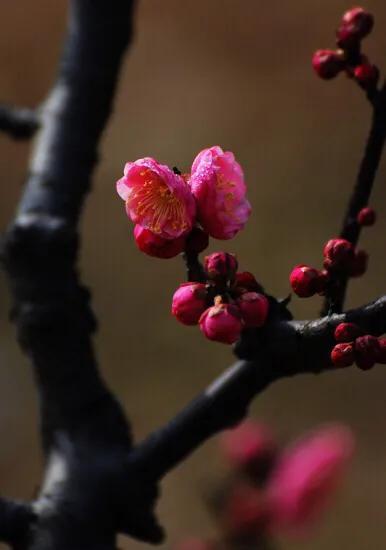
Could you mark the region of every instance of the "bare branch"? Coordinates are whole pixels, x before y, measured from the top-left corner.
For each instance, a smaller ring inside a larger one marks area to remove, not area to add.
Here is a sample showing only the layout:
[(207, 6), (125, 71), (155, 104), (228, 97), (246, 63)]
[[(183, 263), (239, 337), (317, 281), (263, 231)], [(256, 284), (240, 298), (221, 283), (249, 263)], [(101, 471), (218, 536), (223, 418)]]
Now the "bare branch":
[[(384, 84), (382, 89), (371, 95), (370, 100), (373, 110), (371, 127), (363, 158), (360, 166), (359, 171), (347, 209), (343, 222), (340, 237), (349, 240), (355, 247), (358, 243), (361, 231), (361, 227), (357, 222), (357, 218), (359, 211), (368, 204), (384, 147), (386, 136), (386, 84)], [(343, 309), (348, 281), (348, 277), (343, 274), (337, 276), (331, 289), (326, 297), (323, 309), (322, 314), (326, 314), (330, 312), (340, 313)]]

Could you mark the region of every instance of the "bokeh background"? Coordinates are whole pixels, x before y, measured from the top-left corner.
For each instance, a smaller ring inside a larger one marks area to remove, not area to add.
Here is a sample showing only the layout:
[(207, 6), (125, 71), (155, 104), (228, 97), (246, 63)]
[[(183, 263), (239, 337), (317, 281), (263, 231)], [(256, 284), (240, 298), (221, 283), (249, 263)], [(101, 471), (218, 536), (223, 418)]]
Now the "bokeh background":
[[(320, 265), (322, 243), (338, 231), (342, 213), (354, 180), (369, 123), (369, 108), (360, 91), (344, 77), (328, 83), (316, 79), (310, 68), (310, 56), (316, 48), (334, 46), (333, 31), (342, 12), (350, 6), (342, 0), (272, 0), (268, 2), (253, 0), (140, 0), (137, 13), (135, 43), (124, 65), (114, 115), (102, 141), (102, 158), (82, 221), (83, 244), (81, 266), (84, 280), (91, 286), (100, 326), (96, 341), (102, 372), (130, 415), (137, 439), (164, 422), (232, 362), (230, 348), (205, 341), (197, 330), (179, 326), (169, 314), (171, 294), (184, 275), (180, 260), (162, 261), (143, 256), (136, 250), (122, 205), (114, 190), (114, 182), (120, 175), (125, 161), (148, 155), (187, 171), (197, 151), (215, 143), (235, 152), (245, 170), (254, 212), (246, 229), (231, 243), (214, 242), (212, 248), (236, 251), (243, 268), (253, 271), (271, 292), (282, 297), (288, 293), (288, 272), (298, 262)], [(379, 367), (367, 373), (354, 369), (315, 377), (305, 376), (277, 383), (255, 401), (251, 414), (269, 423), (284, 441), (318, 424), (338, 420), (351, 425), (359, 443), (356, 457), (345, 487), (335, 505), (312, 538), (299, 543), (284, 538), (280, 543), (281, 549), (383, 549), (386, 545), (386, 451), (385, 422), (386, 370)], [(54, 78), (65, 26), (66, 0), (5, 1), (0, 4), (0, 98), (16, 104), (34, 106), (42, 101)], [(10, 302), (5, 280), (0, 274), (0, 493), (25, 498), (36, 490), (41, 470), (36, 397), (30, 367), (15, 342), (14, 329), (7, 320)], [(201, 500), (211, 484), (220, 478), (224, 469), (215, 441), (210, 442), (166, 478), (158, 512), (170, 535), (164, 549), (186, 534), (210, 535), (215, 528)], [(373, 202), (379, 210), (379, 223), (363, 235), (363, 244), (372, 255), (368, 275), (350, 286), (349, 305), (359, 305), (385, 292), (386, 167), (383, 161), (376, 185)], [(0, 137), (0, 228), (5, 228), (14, 211), (25, 176), (30, 146)], [(367, 6), (376, 16), (376, 30), (366, 42), (366, 50), (382, 69), (386, 69), (386, 6), (383, 0), (368, 0)], [(316, 316), (320, 299), (293, 300), (293, 311), (300, 317)], [(133, 550), (147, 546), (125, 539), (119, 546)]]

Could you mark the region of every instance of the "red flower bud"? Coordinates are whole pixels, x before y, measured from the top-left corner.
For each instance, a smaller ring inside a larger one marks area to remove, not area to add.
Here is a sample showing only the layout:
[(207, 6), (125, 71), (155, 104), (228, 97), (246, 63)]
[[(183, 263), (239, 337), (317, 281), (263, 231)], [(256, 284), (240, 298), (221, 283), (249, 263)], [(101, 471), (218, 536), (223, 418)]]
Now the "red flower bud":
[(330, 50), (319, 50), (314, 53), (312, 60), (312, 65), (317, 75), (322, 79), (329, 80), (335, 77), (343, 70), (344, 66), (344, 62), (341, 53), (336, 51)]
[(384, 364), (386, 364), (386, 338), (384, 337), (378, 339), (379, 345), (379, 349), (377, 357), (377, 363)]
[(259, 284), (253, 274), (249, 272), (240, 272), (236, 273), (235, 280), (235, 287), (237, 287), (237, 290), (241, 289), (249, 291), (258, 292), (262, 292), (263, 290), (262, 286)]
[(359, 39), (356, 33), (353, 33), (351, 27), (343, 24), (339, 26), (336, 32), (336, 43), (338, 47), (344, 50), (348, 50), (353, 48), (357, 48), (359, 45)]
[(338, 367), (346, 367), (351, 366), (354, 362), (354, 349), (352, 343), (340, 343), (335, 345), (331, 353), (331, 359), (333, 364)]
[(235, 255), (224, 252), (217, 252), (205, 257), (204, 265), (209, 279), (211, 279), (218, 283), (223, 283), (229, 280), (233, 280), (236, 274), (238, 263)]
[(207, 248), (209, 243), (209, 235), (205, 231), (198, 227), (194, 227), (191, 232), (187, 235), (186, 242), (186, 246), (185, 248), (186, 252), (190, 252), (198, 254)]
[(201, 316), (199, 320), (200, 329), (208, 339), (228, 344), (232, 344), (238, 340), (243, 326), (240, 310), (237, 306), (221, 302), (221, 298), (217, 297), (215, 305), (207, 309)]
[(319, 277), (319, 271), (316, 269), (311, 267), (304, 264), (300, 264), (291, 271), (290, 277), (290, 284), (294, 292), (300, 297), (304, 298), (312, 296), (317, 292), (317, 281)]
[(352, 342), (363, 333), (361, 330), (356, 324), (352, 323), (340, 323), (335, 329), (334, 336), (336, 341), (342, 343), (347, 343)]
[[(373, 28), (374, 22), (373, 15), (361, 7), (356, 7), (347, 11), (343, 16), (340, 29), (345, 30), (346, 32), (346, 44), (349, 43), (358, 42), (369, 34)], [(340, 44), (343, 48), (343, 44)]]
[(237, 304), (241, 312), (244, 323), (247, 328), (252, 327), (262, 327), (265, 323), (268, 315), (269, 307), (269, 302), (265, 295), (254, 292), (246, 292), (237, 299)]
[(379, 79), (379, 70), (376, 66), (369, 63), (363, 63), (357, 66), (356, 66), (353, 72), (353, 75), (355, 79), (364, 89), (368, 89), (376, 87)]
[(363, 275), (367, 271), (368, 261), (368, 253), (364, 250), (357, 250), (354, 254), (352, 261), (349, 267), (349, 273), (350, 277), (358, 277)]
[(197, 325), (200, 317), (207, 307), (207, 292), (204, 284), (193, 282), (181, 284), (174, 294), (172, 302), (172, 313), (180, 323), (187, 325)]
[(358, 224), (362, 226), (373, 226), (376, 220), (376, 214), (375, 210), (371, 207), (364, 207), (366, 208), (362, 208), (358, 214), (357, 219)]
[(149, 230), (137, 224), (134, 229), (134, 236), (137, 247), (143, 252), (151, 256), (163, 259), (169, 259), (178, 255), (185, 249), (185, 237), (180, 237), (171, 240), (160, 237), (156, 235)]
[(359, 336), (355, 341), (355, 361), (358, 367), (363, 370), (367, 370), (371, 368), (377, 361), (380, 349), (379, 339), (371, 335)]
[(327, 270), (346, 270), (351, 264), (353, 260), (354, 256), (354, 248), (352, 244), (345, 239), (338, 238), (334, 238), (329, 240), (326, 244), (323, 251), (324, 259), (324, 265)]

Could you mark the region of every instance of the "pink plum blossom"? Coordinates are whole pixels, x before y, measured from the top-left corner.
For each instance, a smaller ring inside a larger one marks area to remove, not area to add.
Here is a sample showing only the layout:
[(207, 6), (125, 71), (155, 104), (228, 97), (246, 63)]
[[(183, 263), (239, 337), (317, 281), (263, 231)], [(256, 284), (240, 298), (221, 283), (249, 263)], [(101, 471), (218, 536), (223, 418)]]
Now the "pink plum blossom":
[(125, 164), (124, 175), (117, 183), (117, 192), (126, 203), (126, 210), (128, 215), (134, 223), (138, 224), (161, 238), (174, 239), (186, 234), (191, 230), (195, 219), (196, 208), (194, 199), (188, 185), (180, 175), (176, 174), (168, 167), (160, 164), (152, 158), (148, 157)]
[(353, 437), (350, 431), (342, 426), (331, 426), (320, 430), (297, 442), (284, 452), (271, 475), (267, 489), (267, 497), (270, 509), (272, 527), (292, 531), (301, 531), (310, 526), (324, 510), (338, 487), (353, 452), (354, 446)]
[(251, 212), (251, 207), (246, 197), (246, 187), (242, 169), (231, 152), (225, 152), (217, 145), (199, 152), (192, 165), (190, 180), (190, 185), (197, 202), (198, 218), (202, 226), (212, 237), (225, 240), (233, 238), (245, 225)]

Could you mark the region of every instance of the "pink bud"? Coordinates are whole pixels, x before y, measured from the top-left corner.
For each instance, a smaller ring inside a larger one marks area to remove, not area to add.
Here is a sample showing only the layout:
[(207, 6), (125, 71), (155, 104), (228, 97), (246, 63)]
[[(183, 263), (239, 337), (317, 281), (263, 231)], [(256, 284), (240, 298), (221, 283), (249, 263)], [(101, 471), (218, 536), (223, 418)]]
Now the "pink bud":
[(204, 266), (208, 276), (208, 278), (213, 280), (219, 283), (223, 283), (229, 280), (233, 280), (237, 271), (238, 263), (235, 255), (224, 252), (217, 252), (205, 257)]
[(162, 238), (139, 225), (136, 225), (134, 229), (134, 236), (137, 247), (143, 252), (151, 256), (163, 259), (169, 259), (178, 255), (185, 249), (185, 237), (181, 237), (171, 240)]
[(379, 70), (376, 66), (369, 63), (364, 63), (355, 67), (353, 74), (355, 79), (363, 88), (367, 90), (376, 87), (379, 79)]
[(312, 65), (317, 75), (322, 79), (329, 80), (335, 77), (342, 71), (344, 67), (344, 63), (341, 54), (338, 52), (330, 50), (319, 50), (315, 52), (312, 61)]
[(235, 280), (235, 287), (239, 290), (256, 292), (262, 292), (263, 288), (257, 281), (253, 274), (249, 272), (240, 272), (236, 273)]
[(352, 342), (363, 333), (357, 324), (351, 323), (341, 323), (335, 328), (334, 336), (336, 341), (342, 343)]
[(384, 364), (386, 364), (386, 338), (384, 337), (378, 339), (379, 345), (379, 349), (377, 359), (377, 363)]
[(194, 227), (188, 235), (186, 239), (186, 252), (190, 252), (198, 254), (207, 248), (209, 243), (209, 235), (199, 227)]
[(346, 367), (351, 366), (354, 362), (354, 348), (352, 343), (340, 343), (335, 345), (331, 353), (331, 360), (333, 364), (337, 367)]
[(311, 267), (304, 264), (298, 264), (292, 271), (290, 275), (290, 284), (294, 292), (300, 297), (304, 298), (312, 296), (316, 293), (317, 282), (319, 275), (319, 271), (316, 269)]
[(271, 475), (267, 489), (273, 527), (282, 530), (303, 530), (315, 521), (327, 507), (336, 491), (341, 481), (353, 452), (354, 446), (353, 436), (349, 430), (342, 426), (331, 426), (315, 432), (309, 436), (295, 443), (285, 451)]
[(237, 341), (240, 335), (243, 325), (239, 308), (232, 304), (222, 303), (218, 300), (216, 304), (205, 311), (200, 318), (199, 322), (201, 331), (208, 339), (228, 344), (232, 344)]
[(241, 312), (244, 323), (247, 328), (254, 327), (261, 327), (265, 324), (269, 310), (269, 302), (265, 295), (254, 292), (246, 292), (237, 299), (237, 304)]
[(368, 264), (368, 260), (369, 258), (367, 252), (364, 250), (358, 250), (354, 252), (354, 256), (349, 267), (349, 273), (350, 277), (359, 277), (365, 274), (367, 270)]
[(277, 446), (275, 441), (273, 435), (266, 425), (250, 421), (245, 421), (238, 427), (225, 432), (221, 440), (221, 444), (224, 455), (233, 467), (240, 470), (245, 470), (249, 472), (258, 470), (261, 464), (265, 465), (268, 461), (272, 461), (277, 451)]
[(355, 345), (354, 349), (355, 353), (355, 361), (358, 367), (363, 370), (367, 370), (373, 367), (377, 361), (379, 354), (380, 348), (379, 339), (371, 335), (359, 336), (355, 341)]
[(174, 294), (172, 302), (172, 313), (180, 323), (187, 325), (194, 325), (198, 324), (200, 317), (207, 307), (207, 292), (204, 284), (193, 282), (181, 284)]
[(325, 259), (324, 264), (325, 268), (329, 270), (346, 270), (350, 265), (354, 257), (354, 247), (348, 240), (339, 238), (329, 239), (324, 248), (323, 253)]
[(358, 214), (357, 219), (358, 224), (362, 226), (373, 226), (376, 220), (376, 214), (375, 210), (371, 207), (364, 207), (366, 208), (362, 208)]

